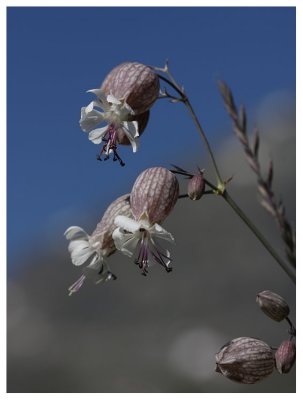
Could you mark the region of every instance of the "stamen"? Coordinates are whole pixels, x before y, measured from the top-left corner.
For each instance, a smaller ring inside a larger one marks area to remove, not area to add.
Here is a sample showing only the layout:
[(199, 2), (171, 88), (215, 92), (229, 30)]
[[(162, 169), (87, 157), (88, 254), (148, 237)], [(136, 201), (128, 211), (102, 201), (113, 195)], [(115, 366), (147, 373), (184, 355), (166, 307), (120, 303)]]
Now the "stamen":
[(119, 162), (121, 166), (125, 166), (125, 164), (121, 158), (118, 154), (117, 149), (117, 133), (116, 128), (114, 124), (110, 124), (106, 133), (104, 136), (103, 141), (105, 143), (101, 149), (100, 154), (96, 156), (97, 160), (102, 161), (101, 157), (103, 153), (105, 154), (104, 161), (108, 160), (110, 156), (110, 153), (113, 153), (113, 161), (119, 161)]
[(81, 277), (68, 288), (69, 294), (70, 297), (71, 295), (79, 290), (83, 284), (87, 276), (83, 275)]
[(149, 241), (148, 232), (144, 231), (140, 242), (138, 242), (139, 252), (138, 256), (135, 261), (135, 264), (139, 266), (140, 269), (142, 269), (142, 275), (146, 276), (148, 272), (149, 262), (148, 263), (149, 253)]
[(159, 264), (164, 267), (167, 272), (171, 272), (172, 268), (168, 266), (169, 262), (173, 260), (163, 252), (166, 251), (160, 246), (155, 244), (151, 238), (148, 231), (145, 230), (145, 229), (140, 232), (142, 232), (142, 236), (140, 241), (138, 242), (137, 249), (138, 256), (135, 260), (135, 264), (139, 266), (142, 271), (142, 275), (146, 276), (148, 272), (148, 269), (150, 265), (150, 256)]

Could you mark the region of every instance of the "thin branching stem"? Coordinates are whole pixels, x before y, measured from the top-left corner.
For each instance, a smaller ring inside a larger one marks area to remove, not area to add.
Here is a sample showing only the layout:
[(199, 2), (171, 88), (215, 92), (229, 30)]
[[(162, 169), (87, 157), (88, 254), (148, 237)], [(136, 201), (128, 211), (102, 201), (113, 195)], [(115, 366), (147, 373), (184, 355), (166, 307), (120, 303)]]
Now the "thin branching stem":
[[(224, 199), (250, 229), (275, 260), (287, 274), (295, 284), (296, 278), (295, 270), (288, 265), (279, 255), (259, 230), (232, 198), (226, 190), (224, 181), (222, 179), (213, 153), (207, 137), (183, 88), (179, 86), (168, 70), (168, 65), (166, 64), (164, 68), (153, 68), (156, 70), (166, 73), (168, 77), (158, 74), (159, 78), (171, 86), (180, 96), (179, 101), (184, 103), (190, 113), (198, 132), (204, 143), (212, 161), (217, 177), (218, 182), (217, 187), (205, 179), (205, 182), (217, 195), (221, 195)], [(188, 177), (193, 176), (186, 171), (172, 171)], [(171, 96), (167, 95), (168, 99)]]
[[(205, 133), (198, 119), (188, 98), (185, 94), (183, 90), (178, 86), (174, 80), (167, 79), (167, 78), (159, 74), (158, 73), (159, 78), (170, 85), (175, 91), (177, 91), (180, 96), (180, 101), (183, 102), (189, 111), (197, 129), (205, 145), (210, 157), (213, 164), (218, 181), (218, 185), (223, 187), (224, 185), (223, 181), (220, 174), (218, 166), (213, 153), (212, 149)], [(172, 79), (170, 72), (169, 74), (170, 78)]]
[(292, 337), (296, 337), (296, 329), (289, 317), (287, 317), (285, 318), (288, 323), (290, 327), (289, 330), (289, 334), (291, 335), (291, 339)]
[(267, 250), (288, 275), (295, 284), (296, 278), (295, 270), (288, 265), (277, 253), (275, 250), (263, 235), (253, 223), (231, 197), (226, 190), (225, 190), (222, 196), (226, 202), (230, 205), (237, 214), (245, 223), (259, 240)]

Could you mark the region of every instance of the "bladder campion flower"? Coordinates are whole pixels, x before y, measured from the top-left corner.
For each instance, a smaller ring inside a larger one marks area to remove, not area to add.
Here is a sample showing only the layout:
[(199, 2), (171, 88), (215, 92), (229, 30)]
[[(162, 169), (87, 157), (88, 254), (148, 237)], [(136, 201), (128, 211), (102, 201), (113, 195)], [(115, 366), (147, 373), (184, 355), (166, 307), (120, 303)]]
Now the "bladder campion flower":
[(115, 219), (115, 223), (118, 227), (113, 233), (113, 237), (117, 249), (130, 257), (136, 254), (135, 263), (141, 268), (143, 276), (147, 274), (149, 266), (156, 262), (163, 266), (167, 272), (171, 271), (169, 265), (171, 261), (170, 252), (162, 247), (158, 242), (159, 238), (170, 242), (174, 242), (173, 236), (159, 225), (169, 214), (172, 210), (178, 198), (179, 192), (179, 186), (178, 181), (174, 174), (162, 167), (155, 167), (143, 171), (137, 178), (132, 189), (130, 197), (131, 210), (134, 218), (132, 219), (123, 215), (118, 215)]
[[(152, 69), (142, 64), (136, 63), (125, 63), (116, 67), (108, 74), (100, 89), (96, 89), (88, 90), (97, 96), (97, 100), (91, 102), (88, 106), (81, 109), (81, 114), (80, 125), (82, 130), (88, 133), (88, 137), (93, 143), (98, 144), (105, 142), (98, 157), (101, 161), (101, 155), (105, 154), (105, 161), (113, 153), (113, 161), (119, 160), (121, 166), (125, 165), (121, 159), (117, 152), (117, 144), (122, 143), (126, 144), (130, 143), (135, 153), (138, 149), (138, 138), (145, 128), (149, 115), (149, 109), (158, 97), (159, 91), (159, 79)], [(105, 127), (94, 129), (98, 125), (103, 122), (109, 123)]]
[(70, 242), (68, 248), (71, 255), (72, 263), (77, 266), (84, 265), (83, 272), (79, 279), (68, 288), (70, 295), (79, 290), (87, 277), (90, 276), (96, 283), (105, 282), (111, 279), (116, 279), (115, 275), (110, 270), (107, 261), (108, 257), (115, 252), (116, 248), (112, 238), (112, 234), (115, 228), (114, 220), (117, 215), (131, 216), (130, 203), (130, 195), (126, 194), (113, 201), (105, 212), (101, 220), (97, 225), (94, 231), (91, 235), (87, 234), (83, 229), (77, 226), (72, 226), (67, 229), (64, 234)]

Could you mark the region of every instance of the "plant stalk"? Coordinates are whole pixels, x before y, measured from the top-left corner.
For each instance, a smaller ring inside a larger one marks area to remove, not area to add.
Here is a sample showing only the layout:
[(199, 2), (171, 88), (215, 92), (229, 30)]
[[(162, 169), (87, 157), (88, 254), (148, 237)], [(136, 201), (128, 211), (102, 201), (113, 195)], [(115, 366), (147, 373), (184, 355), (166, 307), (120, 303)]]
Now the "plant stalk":
[(278, 263), (283, 269), (295, 284), (296, 280), (295, 270), (289, 266), (277, 253), (270, 244), (253, 223), (231, 197), (226, 190), (221, 194), (224, 199), (232, 208), (243, 221), (250, 229), (263, 245), (271, 255)]
[[(218, 182), (217, 188), (209, 182), (206, 182), (217, 194), (222, 196), (224, 199), (249, 228), (272, 256), (295, 284), (296, 278), (295, 270), (288, 265), (277, 253), (268, 241), (253, 223), (231, 197), (225, 189), (225, 184), (221, 177), (214, 155), (205, 133), (198, 119), (188, 98), (183, 89), (176, 82), (168, 70), (167, 65), (165, 69), (157, 69), (166, 73), (167, 73), (170, 79), (158, 74), (159, 78), (169, 84), (180, 96), (180, 101), (183, 102), (189, 111), (194, 122), (198, 132), (204, 143), (212, 161), (217, 176)], [(167, 97), (171, 97), (168, 94)]]

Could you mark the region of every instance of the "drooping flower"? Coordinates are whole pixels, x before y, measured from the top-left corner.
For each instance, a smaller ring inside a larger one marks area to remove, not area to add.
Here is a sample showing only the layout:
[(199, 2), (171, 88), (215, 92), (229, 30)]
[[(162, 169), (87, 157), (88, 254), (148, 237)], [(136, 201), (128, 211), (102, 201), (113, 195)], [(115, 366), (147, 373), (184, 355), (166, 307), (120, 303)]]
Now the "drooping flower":
[(159, 78), (151, 68), (143, 64), (136, 62), (126, 62), (117, 66), (110, 72), (102, 83), (101, 90), (107, 95), (111, 93), (117, 98), (123, 98), (132, 109), (136, 115), (139, 115), (150, 109), (153, 103), (158, 99), (160, 87)]
[(143, 275), (146, 275), (150, 266), (155, 263), (158, 263), (164, 267), (167, 272), (171, 271), (169, 265), (171, 261), (170, 252), (159, 244), (159, 238), (173, 243), (174, 239), (172, 235), (159, 225), (161, 224), (172, 210), (178, 198), (179, 190), (179, 186), (177, 178), (167, 169), (160, 167), (146, 169), (137, 178), (131, 191), (130, 202), (133, 219), (119, 214), (115, 219), (115, 223), (118, 227), (113, 233), (113, 238), (117, 249), (121, 251), (126, 255), (131, 257), (136, 254), (135, 262), (141, 269)]
[[(132, 146), (134, 152), (136, 152), (138, 148), (138, 144), (139, 130), (137, 121), (129, 121), (130, 116), (134, 115), (133, 111), (124, 100), (119, 100), (111, 94), (105, 96), (101, 90), (102, 89), (93, 89), (88, 91), (94, 93), (98, 99), (91, 102), (88, 106), (81, 109), (81, 114), (80, 125), (82, 130), (88, 133), (89, 140), (96, 144), (100, 144), (103, 140), (105, 143), (100, 154), (106, 154), (105, 159), (108, 159), (110, 154), (114, 153), (114, 161), (119, 160), (120, 164), (125, 165), (117, 153), (117, 140), (118, 130), (126, 136)], [(103, 122), (107, 122), (109, 124), (104, 127), (92, 129)]]
[(72, 226), (67, 229), (64, 234), (66, 239), (70, 240), (68, 248), (71, 255), (72, 263), (77, 266), (84, 265), (82, 274), (78, 280), (70, 286), (68, 290), (70, 295), (78, 291), (81, 287), (87, 277), (92, 278), (96, 283), (105, 282), (112, 279), (116, 279), (115, 275), (110, 271), (107, 260), (108, 257), (115, 252), (116, 248), (112, 238), (112, 234), (115, 228), (114, 220), (117, 215), (131, 216), (130, 203), (130, 195), (126, 194), (113, 201), (105, 212), (101, 220), (97, 225), (94, 231), (91, 235), (87, 234), (83, 229), (77, 226)]
[[(158, 97), (159, 89), (159, 78), (150, 68), (142, 64), (136, 63), (124, 63), (113, 69), (108, 75), (104, 81), (100, 89), (89, 90), (97, 96), (97, 99), (81, 109), (81, 116), (80, 123), (81, 129), (89, 134), (89, 138), (93, 143), (98, 144), (105, 142), (98, 157), (101, 161), (101, 154), (105, 155), (105, 161), (113, 152), (113, 161), (119, 160), (121, 166), (125, 165), (116, 151), (118, 143), (131, 144), (134, 152), (138, 151), (138, 138), (145, 128), (149, 117), (149, 109)], [(108, 122), (107, 126), (95, 129), (101, 122)]]

